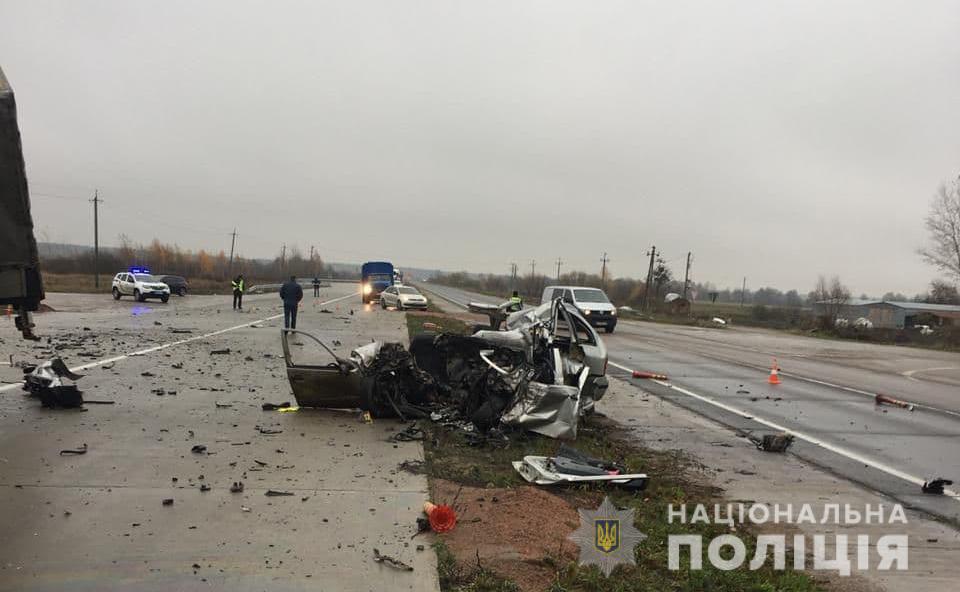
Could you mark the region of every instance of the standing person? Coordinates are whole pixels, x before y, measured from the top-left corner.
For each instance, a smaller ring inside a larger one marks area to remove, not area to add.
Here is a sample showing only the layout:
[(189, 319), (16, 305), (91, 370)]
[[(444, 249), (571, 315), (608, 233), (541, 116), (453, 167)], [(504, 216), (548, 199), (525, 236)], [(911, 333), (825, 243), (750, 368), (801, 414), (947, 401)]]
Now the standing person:
[(522, 310), (523, 307), (521, 298), (518, 291), (514, 290), (510, 299), (510, 308), (517, 311)]
[(242, 299), (245, 287), (244, 278), (242, 274), (240, 274), (231, 282), (233, 293), (233, 309), (242, 311)]
[(280, 296), (283, 302), (284, 314), (284, 327), (290, 329), (295, 329), (298, 306), (303, 297), (303, 291), (301, 286), (296, 280), (296, 276), (291, 275), (289, 280), (282, 285), (280, 291)]
[(313, 288), (314, 292), (314, 297), (319, 297), (320, 281), (316, 274), (312, 281)]

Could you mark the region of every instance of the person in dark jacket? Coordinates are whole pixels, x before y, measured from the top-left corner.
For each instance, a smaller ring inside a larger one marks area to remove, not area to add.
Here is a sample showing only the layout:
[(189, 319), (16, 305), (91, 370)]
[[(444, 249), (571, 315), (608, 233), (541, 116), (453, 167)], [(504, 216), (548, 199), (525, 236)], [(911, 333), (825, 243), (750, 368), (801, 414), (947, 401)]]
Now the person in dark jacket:
[(296, 276), (291, 275), (289, 281), (283, 283), (280, 290), (280, 296), (283, 302), (284, 314), (284, 328), (295, 329), (298, 306), (303, 297), (303, 291), (301, 286), (296, 280)]
[(319, 297), (319, 291), (321, 283), (318, 277), (316, 275), (313, 279), (312, 284), (314, 292), (314, 297)]

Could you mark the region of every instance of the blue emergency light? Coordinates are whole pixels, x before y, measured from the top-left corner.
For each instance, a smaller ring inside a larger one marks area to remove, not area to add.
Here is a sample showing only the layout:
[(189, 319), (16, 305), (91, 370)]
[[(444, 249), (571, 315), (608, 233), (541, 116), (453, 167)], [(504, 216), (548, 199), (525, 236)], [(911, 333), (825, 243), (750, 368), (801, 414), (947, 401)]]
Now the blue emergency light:
[(148, 268), (142, 267), (133, 266), (128, 269), (129, 272), (135, 274), (145, 274), (147, 275), (152, 274)]

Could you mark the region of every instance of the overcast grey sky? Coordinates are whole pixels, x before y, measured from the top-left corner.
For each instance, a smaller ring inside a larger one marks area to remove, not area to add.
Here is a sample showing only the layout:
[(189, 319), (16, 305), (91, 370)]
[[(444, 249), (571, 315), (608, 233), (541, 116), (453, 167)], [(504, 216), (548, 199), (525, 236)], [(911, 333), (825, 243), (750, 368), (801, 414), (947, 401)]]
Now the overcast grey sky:
[(922, 220), (937, 184), (960, 174), (960, 1), (866, 1), (590, 2), (584, 1), (176, 2), (0, 1), (0, 62), (16, 92), (36, 221), (45, 240), (86, 244), (92, 242), (90, 195), (96, 186), (102, 195), (101, 234), (110, 245), (121, 232), (145, 242), (157, 237), (188, 248), (229, 249), (229, 231), (239, 228), (238, 251), (246, 257), (275, 256), (283, 241), (307, 251), (313, 243), (327, 260), (352, 261), (387, 258), (400, 265), (506, 273), (510, 261), (548, 271), (558, 256), (571, 268), (598, 272), (604, 250), (616, 275), (645, 275), (644, 250), (655, 243), (680, 272), (686, 251), (694, 251), (694, 279), (737, 287), (745, 274), (749, 286), (811, 289), (819, 273), (840, 275), (855, 293), (920, 292), (937, 273), (914, 254), (925, 238)]

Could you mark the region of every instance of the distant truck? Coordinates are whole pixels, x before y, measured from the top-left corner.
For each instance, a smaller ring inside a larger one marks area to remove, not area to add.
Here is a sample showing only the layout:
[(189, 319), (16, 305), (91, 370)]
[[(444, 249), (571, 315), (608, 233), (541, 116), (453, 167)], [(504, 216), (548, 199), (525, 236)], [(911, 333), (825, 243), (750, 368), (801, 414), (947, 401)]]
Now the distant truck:
[(387, 288), (394, 284), (394, 268), (391, 262), (375, 261), (364, 263), (361, 267), (361, 282), (360, 287), (362, 302), (365, 304), (380, 300), (380, 294)]
[(12, 306), (16, 312), (16, 326), (25, 338), (35, 339), (31, 314), (39, 309), (40, 303), (45, 297), (39, 265), (39, 255), (34, 234), (26, 176), (13, 90), (0, 69), (0, 307)]

